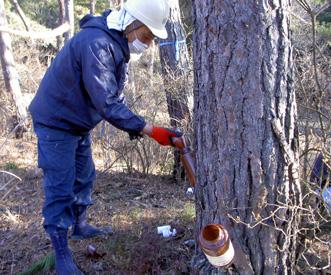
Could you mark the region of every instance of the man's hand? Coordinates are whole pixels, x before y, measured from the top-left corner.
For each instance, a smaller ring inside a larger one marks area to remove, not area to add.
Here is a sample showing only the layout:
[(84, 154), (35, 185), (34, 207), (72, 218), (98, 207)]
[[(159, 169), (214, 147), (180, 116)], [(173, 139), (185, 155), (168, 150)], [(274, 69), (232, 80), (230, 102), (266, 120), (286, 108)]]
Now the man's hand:
[(182, 135), (182, 133), (178, 131), (167, 128), (156, 126), (148, 125), (144, 128), (146, 128), (146, 131), (142, 131), (145, 133), (155, 140), (156, 141), (161, 145), (166, 146), (174, 146), (171, 139), (173, 137), (181, 137)]

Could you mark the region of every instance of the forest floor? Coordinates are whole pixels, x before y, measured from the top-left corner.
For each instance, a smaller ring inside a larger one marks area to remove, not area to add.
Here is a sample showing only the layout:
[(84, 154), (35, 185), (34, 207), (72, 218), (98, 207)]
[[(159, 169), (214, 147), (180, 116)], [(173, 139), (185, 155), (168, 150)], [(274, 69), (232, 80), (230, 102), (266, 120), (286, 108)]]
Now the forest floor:
[[(96, 152), (95, 157), (98, 172), (93, 195), (94, 203), (89, 210), (89, 223), (100, 226), (111, 225), (115, 234), (81, 241), (68, 240), (76, 262), (85, 274), (191, 274), (190, 262), (194, 252), (194, 226), (195, 214), (194, 199), (185, 195), (187, 187), (183, 184), (177, 184), (168, 176), (151, 175), (147, 176), (138, 173), (132, 174), (121, 172), (102, 172), (101, 162)], [(20, 274), (32, 267), (39, 261), (46, 264), (52, 250), (50, 239), (43, 229), (43, 221), (41, 211), (43, 202), (42, 173), (37, 167), (36, 141), (32, 136), (28, 139), (8, 139), (0, 138), (0, 275)], [(307, 258), (318, 266), (321, 261), (323, 267), (328, 264), (329, 246), (331, 239), (329, 227), (321, 242), (316, 242), (306, 254)], [(167, 238), (157, 234), (157, 227), (163, 225), (170, 225), (178, 231), (175, 236)], [(55, 274), (54, 270), (36, 273), (35, 271), (23, 274)], [(299, 274), (331, 274), (324, 269), (321, 273), (303, 272)], [(301, 262), (302, 270), (305, 270), (306, 262)]]
[[(75, 260), (85, 274), (189, 274), (190, 260), (194, 252), (193, 231), (195, 212), (193, 199), (185, 195), (186, 187), (177, 185), (168, 177), (152, 175), (146, 176), (139, 174), (111, 173), (98, 173), (93, 195), (94, 205), (89, 208), (89, 215), (91, 224), (102, 226), (112, 224), (114, 235), (79, 241), (70, 240), (69, 244), (72, 249)], [(26, 270), (39, 260), (45, 262), (45, 258), (52, 250), (51, 244), (47, 234), (43, 231), (41, 210), (43, 201), (42, 182), (42, 176), (40, 170), (36, 168), (36, 145), (35, 141), (8, 140), (0, 139), (0, 177), (1, 181), (0, 190), (0, 274), (18, 274)], [(176, 236), (165, 238), (157, 233), (157, 226), (168, 224), (177, 230)], [(56, 274), (54, 270), (39, 274)], [(11, 175), (3, 171), (13, 173)]]

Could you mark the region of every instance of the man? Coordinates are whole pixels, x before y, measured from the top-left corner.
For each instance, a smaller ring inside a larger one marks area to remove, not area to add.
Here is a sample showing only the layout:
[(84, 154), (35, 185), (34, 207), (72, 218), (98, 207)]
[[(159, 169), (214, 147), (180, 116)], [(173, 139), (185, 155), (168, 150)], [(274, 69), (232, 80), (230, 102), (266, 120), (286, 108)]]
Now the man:
[(127, 67), (130, 57), (130, 53), (139, 54), (148, 48), (155, 36), (164, 39), (168, 36), (165, 27), (170, 8), (165, 0), (128, 0), (120, 11), (106, 12), (103, 16), (95, 17), (89, 14), (81, 20), (80, 25), (82, 30), (69, 41), (58, 54), (47, 71), (29, 108), (32, 115), (34, 128), (38, 138), (38, 165), (43, 169), (45, 201), (43, 208), (44, 228), (50, 236), (56, 257), (56, 270), (58, 274), (82, 274), (73, 261), (67, 242), (68, 227), (72, 226), (72, 239), (81, 239), (95, 236), (111, 232), (111, 228), (97, 229), (86, 222), (86, 207), (91, 204), (91, 195), (95, 174), (95, 170), (90, 148), (91, 142), (89, 132), (103, 119), (107, 121), (119, 129), (128, 132), (132, 139), (146, 134), (162, 145), (172, 145), (171, 138), (181, 134), (168, 129), (151, 125), (135, 114), (124, 104), (122, 91), (126, 77)]

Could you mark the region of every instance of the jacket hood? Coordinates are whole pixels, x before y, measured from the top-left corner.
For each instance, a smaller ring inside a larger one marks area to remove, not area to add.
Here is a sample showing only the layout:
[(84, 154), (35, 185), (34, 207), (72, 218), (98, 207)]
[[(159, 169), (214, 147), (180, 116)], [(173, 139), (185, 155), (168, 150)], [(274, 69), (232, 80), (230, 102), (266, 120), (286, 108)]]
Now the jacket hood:
[(129, 50), (127, 38), (125, 37), (123, 32), (118, 31), (114, 29), (109, 29), (107, 25), (107, 16), (110, 14), (111, 10), (109, 10), (104, 12), (101, 16), (94, 16), (90, 14), (85, 15), (80, 21), (80, 25), (79, 23), (81, 29), (92, 28), (96, 28), (100, 29), (104, 31), (114, 39), (119, 45), (120, 46), (127, 61), (128, 62), (130, 58), (130, 52)]

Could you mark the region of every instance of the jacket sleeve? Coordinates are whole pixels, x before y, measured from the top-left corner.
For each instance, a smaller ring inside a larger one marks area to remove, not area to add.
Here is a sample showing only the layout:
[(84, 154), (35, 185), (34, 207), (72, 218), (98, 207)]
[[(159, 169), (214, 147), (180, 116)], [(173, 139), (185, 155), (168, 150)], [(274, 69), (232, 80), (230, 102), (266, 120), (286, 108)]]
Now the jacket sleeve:
[(144, 119), (132, 112), (125, 104), (121, 95), (118, 94), (118, 88), (116, 78), (116, 67), (112, 52), (107, 44), (100, 42), (91, 42), (90, 44), (83, 46), (84, 50), (82, 52), (81, 61), (83, 82), (93, 105), (98, 113), (106, 120), (117, 128), (127, 132), (132, 136), (139, 136), (139, 134), (146, 125)]

